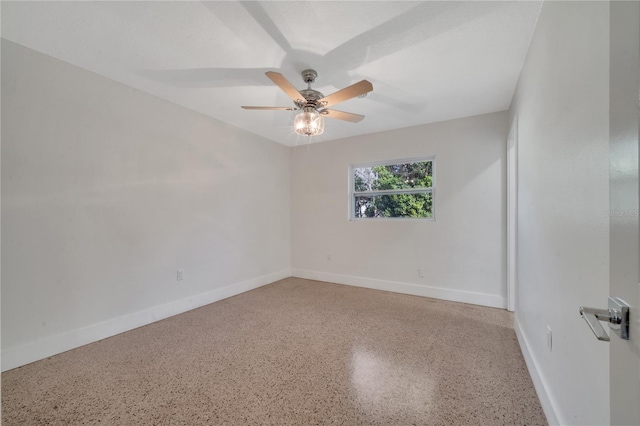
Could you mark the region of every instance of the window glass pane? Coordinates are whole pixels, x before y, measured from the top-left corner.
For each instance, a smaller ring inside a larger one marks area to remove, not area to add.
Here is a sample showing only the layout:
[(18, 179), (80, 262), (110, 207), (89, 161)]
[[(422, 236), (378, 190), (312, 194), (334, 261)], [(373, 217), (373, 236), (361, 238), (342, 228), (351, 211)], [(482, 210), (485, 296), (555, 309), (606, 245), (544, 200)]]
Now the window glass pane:
[(426, 161), (424, 162), (419, 162), (389, 165), (354, 168), (354, 192), (385, 190), (420, 189), (432, 187), (432, 161)]
[(415, 218), (429, 218), (433, 217), (432, 206), (432, 193), (395, 194), (389, 195), (367, 196), (355, 196), (355, 207), (354, 216), (357, 218), (363, 218), (374, 217), (383, 218), (387, 217), (392, 218), (396, 217)]

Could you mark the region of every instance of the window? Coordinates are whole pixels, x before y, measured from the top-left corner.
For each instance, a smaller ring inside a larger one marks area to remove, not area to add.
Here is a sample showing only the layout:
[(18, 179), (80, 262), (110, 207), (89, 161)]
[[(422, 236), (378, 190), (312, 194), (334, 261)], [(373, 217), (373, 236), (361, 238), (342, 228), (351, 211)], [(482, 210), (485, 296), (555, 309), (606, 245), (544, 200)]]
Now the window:
[(434, 191), (434, 157), (428, 157), (363, 164), (350, 165), (350, 219), (385, 218), (399, 218), (434, 219), (433, 195)]

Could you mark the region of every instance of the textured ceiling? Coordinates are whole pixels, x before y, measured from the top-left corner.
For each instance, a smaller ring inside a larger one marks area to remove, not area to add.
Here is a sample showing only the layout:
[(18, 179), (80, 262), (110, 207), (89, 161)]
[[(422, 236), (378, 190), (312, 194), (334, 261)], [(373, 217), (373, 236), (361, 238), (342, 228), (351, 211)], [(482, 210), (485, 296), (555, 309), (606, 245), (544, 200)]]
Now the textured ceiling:
[(365, 98), (355, 98), (338, 105), (336, 109), (366, 115), (366, 119), (357, 124), (327, 119), (325, 133), (310, 140), (316, 142), (504, 110), (508, 108), (522, 67), (542, 2), (435, 1), (431, 2), (365, 1), (166, 2), (162, 1), (122, 2), (3, 2), (1, 31), (4, 38), (286, 145), (309, 143), (309, 138), (296, 135), (291, 126), (295, 111), (245, 111), (239, 105), (293, 106), (291, 100), (263, 74), (269, 70), (283, 73), (298, 89), (306, 88), (299, 73), (306, 68), (316, 69), (320, 75), (313, 87), (326, 95), (363, 79), (371, 81), (375, 90)]

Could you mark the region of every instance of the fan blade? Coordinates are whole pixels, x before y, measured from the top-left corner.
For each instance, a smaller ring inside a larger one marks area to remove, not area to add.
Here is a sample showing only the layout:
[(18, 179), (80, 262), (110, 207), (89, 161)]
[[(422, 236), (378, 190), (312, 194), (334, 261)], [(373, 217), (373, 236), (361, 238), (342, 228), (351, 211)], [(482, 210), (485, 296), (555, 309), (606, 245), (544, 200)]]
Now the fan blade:
[(351, 113), (335, 110), (325, 110), (324, 115), (330, 118), (356, 123), (361, 121), (366, 116), (357, 114)]
[(291, 107), (277, 107), (257, 106), (241, 106), (241, 108), (248, 110), (283, 110), (292, 111), (297, 110), (297, 108)]
[(306, 103), (306, 100), (302, 94), (281, 74), (276, 72), (269, 71), (264, 73), (291, 98), (295, 102), (300, 101)]
[(328, 107), (347, 100), (369, 92), (373, 90), (373, 86), (368, 80), (363, 80), (359, 82), (338, 91), (319, 100), (318, 103), (326, 107)]

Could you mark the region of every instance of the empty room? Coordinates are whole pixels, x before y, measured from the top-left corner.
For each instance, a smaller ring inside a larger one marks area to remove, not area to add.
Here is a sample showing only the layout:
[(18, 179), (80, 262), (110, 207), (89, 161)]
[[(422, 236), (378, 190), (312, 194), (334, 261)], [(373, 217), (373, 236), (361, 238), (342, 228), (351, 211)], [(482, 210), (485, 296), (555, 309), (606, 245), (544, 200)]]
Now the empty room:
[(9, 425), (640, 425), (640, 256), (638, 158), (640, 79), (640, 1), (1, 1), (1, 421)]

